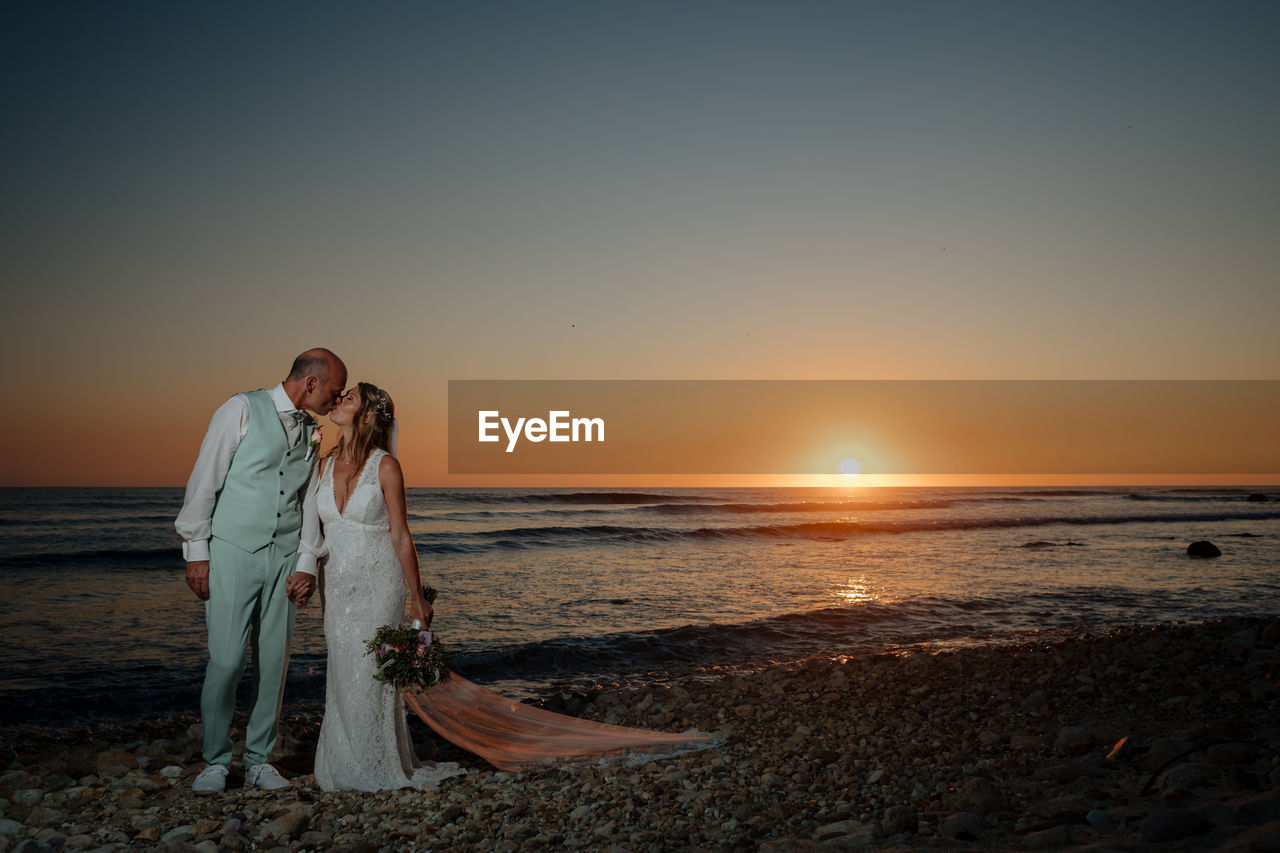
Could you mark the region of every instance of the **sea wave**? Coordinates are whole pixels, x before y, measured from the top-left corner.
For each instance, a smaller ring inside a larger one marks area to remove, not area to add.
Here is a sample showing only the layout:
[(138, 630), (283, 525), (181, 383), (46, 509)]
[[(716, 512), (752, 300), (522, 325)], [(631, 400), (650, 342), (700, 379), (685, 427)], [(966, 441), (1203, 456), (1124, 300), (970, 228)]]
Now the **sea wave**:
[(743, 514), (864, 512), (902, 510), (933, 510), (950, 508), (957, 502), (952, 500), (902, 500), (898, 501), (811, 501), (780, 503), (716, 503), (710, 504), (688, 503), (661, 503), (637, 507), (638, 511), (665, 514), (728, 513)]
[(520, 493), (504, 492), (500, 493), (452, 491), (431, 493), (432, 499), (453, 504), (477, 503), (484, 504), (522, 504), (627, 505), (638, 505), (658, 503), (713, 503), (724, 499), (704, 495), (636, 492), (536, 492)]
[(154, 568), (161, 565), (170, 568), (182, 561), (182, 550), (177, 547), (148, 549), (88, 549), (79, 551), (45, 552), (0, 556), (0, 568), (51, 567), (86, 564), (92, 564), (96, 569), (104, 566), (122, 568)]
[(1247, 502), (1249, 497), (1254, 492), (1237, 492), (1208, 494), (1171, 490), (1176, 493), (1155, 494), (1132, 493), (1124, 496), (1128, 501), (1162, 503), (1177, 503), (1181, 504), (1196, 503)]
[(451, 663), (469, 679), (485, 682), (520, 679), (549, 681), (673, 669), (715, 665), (751, 666), (816, 654), (849, 654), (944, 638), (989, 636), (993, 630), (1015, 631), (1066, 625), (1060, 617), (1032, 625), (1017, 602), (991, 597), (957, 599), (934, 596), (919, 596), (893, 603), (872, 603), (791, 613), (740, 623), (691, 625), (602, 635), (563, 637), (456, 656)]
[(744, 526), (702, 527), (690, 529), (618, 525), (538, 526), (499, 529), (462, 534), (450, 544), (457, 548), (460, 541), (484, 541), (497, 548), (512, 549), (558, 545), (577, 542), (602, 543), (656, 543), (660, 542), (735, 539), (781, 539), (838, 540), (868, 535), (1040, 527), (1063, 525), (1077, 526), (1173, 523), (1191, 524), (1246, 520), (1280, 520), (1280, 511), (1256, 511), (1134, 515), (1058, 515), (1035, 517), (964, 518), (957, 517), (932, 520), (860, 521), (815, 521)]

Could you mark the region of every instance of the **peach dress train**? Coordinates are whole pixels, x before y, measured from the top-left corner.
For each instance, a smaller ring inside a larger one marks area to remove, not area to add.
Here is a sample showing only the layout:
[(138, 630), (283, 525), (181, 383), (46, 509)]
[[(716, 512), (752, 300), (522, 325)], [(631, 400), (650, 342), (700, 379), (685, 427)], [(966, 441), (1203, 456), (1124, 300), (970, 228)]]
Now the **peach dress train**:
[(315, 498), (329, 552), (323, 571), (324, 628), (327, 646), (326, 705), (315, 760), (316, 781), (323, 790), (354, 789), (367, 791), (430, 786), (466, 771), (455, 763), (420, 762), (413, 753), (405, 721), (405, 704), (439, 735), (501, 769), (514, 771), (572, 761), (646, 760), (666, 753), (711, 747), (720, 741), (696, 730), (675, 734), (621, 727), (564, 716), (528, 706), (478, 686), (455, 673), (430, 690), (401, 692), (374, 677), (374, 662), (364, 646), (380, 626), (399, 622), (405, 605), (402, 573), (391, 543), (389, 517), (376, 472), (384, 450), (370, 455), (343, 510), (337, 509), (330, 465), (323, 472)]

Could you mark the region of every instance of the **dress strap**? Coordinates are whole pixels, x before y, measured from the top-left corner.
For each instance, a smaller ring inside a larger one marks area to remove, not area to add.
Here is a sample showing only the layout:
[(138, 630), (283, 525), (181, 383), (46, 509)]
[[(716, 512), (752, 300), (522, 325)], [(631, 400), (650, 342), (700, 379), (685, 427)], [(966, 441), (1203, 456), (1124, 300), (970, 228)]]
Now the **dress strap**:
[(370, 454), (360, 475), (360, 479), (366, 481), (376, 481), (378, 478), (378, 470), (382, 456), (386, 455), (385, 451), (378, 449), (374, 449)]

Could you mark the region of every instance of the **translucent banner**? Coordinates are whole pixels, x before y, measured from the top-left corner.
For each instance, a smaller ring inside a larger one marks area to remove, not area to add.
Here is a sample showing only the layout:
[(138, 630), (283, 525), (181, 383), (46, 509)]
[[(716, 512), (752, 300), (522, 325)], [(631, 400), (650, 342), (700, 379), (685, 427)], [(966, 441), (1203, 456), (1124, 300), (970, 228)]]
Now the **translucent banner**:
[(501, 380), (454, 380), (449, 383), (449, 473), (454, 474), (742, 474), (758, 475), (1141, 474), (1280, 474), (1280, 380), (1081, 381)]

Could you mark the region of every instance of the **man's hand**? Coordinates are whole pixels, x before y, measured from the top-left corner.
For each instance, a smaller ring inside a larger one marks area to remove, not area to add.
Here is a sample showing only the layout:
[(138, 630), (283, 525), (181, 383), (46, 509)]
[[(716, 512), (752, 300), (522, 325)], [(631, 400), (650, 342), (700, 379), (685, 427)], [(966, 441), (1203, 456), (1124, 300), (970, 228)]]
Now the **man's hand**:
[(186, 582), (200, 600), (206, 600), (210, 599), (209, 578), (210, 565), (208, 560), (190, 562), (186, 563)]
[(295, 572), (286, 579), (286, 593), (299, 607), (307, 604), (316, 587), (316, 576), (303, 572)]

